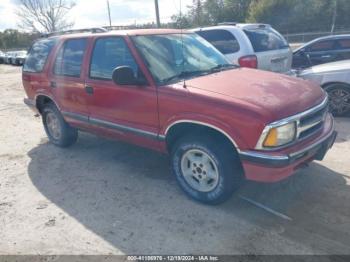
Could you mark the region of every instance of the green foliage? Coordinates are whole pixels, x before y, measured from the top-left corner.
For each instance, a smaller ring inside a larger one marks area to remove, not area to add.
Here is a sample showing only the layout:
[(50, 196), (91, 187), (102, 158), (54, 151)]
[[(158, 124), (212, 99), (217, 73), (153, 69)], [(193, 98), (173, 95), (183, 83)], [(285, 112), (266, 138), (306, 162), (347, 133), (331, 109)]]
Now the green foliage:
[(173, 16), (172, 19), (176, 27), (180, 28), (197, 27), (209, 25), (214, 25), (221, 22), (228, 22), (233, 21), (240, 22), (244, 22), (246, 17), (248, 13), (249, 7), (254, 0), (193, 0), (193, 4), (189, 8), (188, 13), (182, 15), (178, 14)]
[(278, 30), (284, 33), (290, 33), (314, 31), (330, 31), (335, 20), (335, 29), (349, 29), (350, 25), (350, 0), (194, 0), (187, 14), (173, 16), (173, 21), (176, 26), (184, 28), (213, 25), (222, 22), (232, 21), (237, 22), (247, 22), (268, 23)]
[(1, 32), (0, 33), (0, 50), (6, 50), (23, 49), (27, 49), (36, 38), (38, 38), (38, 35), (21, 32), (17, 30), (11, 29), (6, 29), (5, 31)]

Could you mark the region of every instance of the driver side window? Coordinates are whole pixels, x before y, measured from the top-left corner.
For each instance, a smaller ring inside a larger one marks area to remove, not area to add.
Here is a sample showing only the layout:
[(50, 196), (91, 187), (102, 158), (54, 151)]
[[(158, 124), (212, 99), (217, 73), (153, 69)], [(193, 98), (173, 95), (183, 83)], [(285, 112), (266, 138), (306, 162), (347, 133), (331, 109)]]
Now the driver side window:
[(133, 71), (136, 78), (140, 79), (144, 79), (144, 77), (128, 47), (125, 41), (122, 37), (107, 37), (103, 38), (100, 38), (96, 40), (91, 59), (90, 72), (90, 78), (96, 79), (107, 80), (111, 80), (113, 71), (117, 67), (122, 66), (126, 66), (130, 67)]

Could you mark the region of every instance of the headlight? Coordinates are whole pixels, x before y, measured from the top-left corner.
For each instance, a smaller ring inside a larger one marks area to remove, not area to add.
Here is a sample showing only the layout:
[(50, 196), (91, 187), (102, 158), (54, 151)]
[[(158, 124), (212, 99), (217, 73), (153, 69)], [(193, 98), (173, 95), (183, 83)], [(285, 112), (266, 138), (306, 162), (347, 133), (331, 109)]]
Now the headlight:
[(276, 127), (273, 127), (269, 129), (264, 140), (263, 145), (265, 147), (276, 147), (281, 146), (287, 144), (291, 142), (295, 139), (296, 133), (296, 122), (292, 122), (287, 124)]

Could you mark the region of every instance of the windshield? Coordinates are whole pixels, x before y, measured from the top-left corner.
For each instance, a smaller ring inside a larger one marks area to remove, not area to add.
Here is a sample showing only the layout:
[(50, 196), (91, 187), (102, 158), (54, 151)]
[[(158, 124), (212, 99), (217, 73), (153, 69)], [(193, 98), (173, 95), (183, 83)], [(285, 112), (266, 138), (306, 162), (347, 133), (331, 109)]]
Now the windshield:
[(158, 84), (163, 84), (183, 79), (211, 73), (215, 71), (235, 67), (229, 63), (223, 55), (219, 52), (209, 43), (196, 34), (168, 34), (166, 35), (151, 35), (137, 36), (133, 37), (134, 44), (143, 57), (151, 73)]

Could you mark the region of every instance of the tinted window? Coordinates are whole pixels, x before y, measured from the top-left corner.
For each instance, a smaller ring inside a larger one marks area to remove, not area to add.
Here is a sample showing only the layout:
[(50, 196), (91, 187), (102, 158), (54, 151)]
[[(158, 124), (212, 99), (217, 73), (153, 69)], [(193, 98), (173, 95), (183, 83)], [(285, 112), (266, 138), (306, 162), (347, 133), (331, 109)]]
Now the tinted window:
[(255, 52), (259, 52), (275, 50), (287, 48), (289, 46), (287, 42), (283, 37), (283, 36), (273, 29), (269, 27), (260, 27), (262, 28), (247, 29), (243, 30), (248, 37), (252, 45)]
[(313, 52), (328, 51), (333, 49), (334, 47), (334, 40), (327, 40), (323, 41), (320, 41), (311, 45), (309, 48), (309, 51)]
[(350, 39), (341, 39), (339, 40), (338, 41), (338, 49), (350, 49)]
[(141, 78), (143, 77), (130, 51), (123, 38), (119, 37), (110, 37), (106, 38), (101, 38), (96, 41), (91, 60), (90, 73), (91, 78), (105, 79), (109, 80), (112, 79), (112, 73), (115, 68), (121, 66), (128, 66), (132, 68), (136, 77)]
[(47, 58), (57, 41), (56, 37), (55, 39), (45, 39), (35, 42), (32, 46), (26, 59), (25, 63), (23, 67), (23, 71), (28, 72), (41, 72), (43, 69), (46, 62)]
[(64, 45), (59, 51), (55, 61), (54, 68), (54, 74), (75, 77), (80, 77), (82, 63), (86, 46), (86, 39), (75, 39), (71, 40), (67, 40)]
[(201, 31), (195, 32), (198, 34), (209, 42), (218, 49), (221, 53), (226, 54), (231, 54), (236, 52), (239, 51), (240, 47), (238, 42), (236, 38), (235, 38), (233, 34), (225, 30), (209, 30), (207, 31)]

